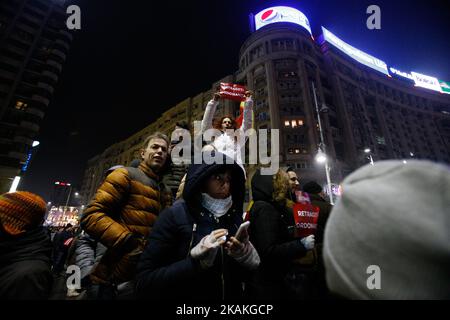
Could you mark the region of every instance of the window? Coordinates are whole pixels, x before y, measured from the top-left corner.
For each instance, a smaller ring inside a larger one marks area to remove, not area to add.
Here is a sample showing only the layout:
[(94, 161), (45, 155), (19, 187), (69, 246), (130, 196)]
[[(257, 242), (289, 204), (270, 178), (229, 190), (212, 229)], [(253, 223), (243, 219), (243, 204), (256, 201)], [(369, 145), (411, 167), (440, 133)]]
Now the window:
[(290, 125), (290, 124), (289, 120), (286, 120), (285, 123), (285, 127), (289, 127)]
[(300, 153), (300, 149), (299, 148), (295, 148), (295, 154), (299, 154)]
[(292, 122), (292, 128), (298, 127), (297, 126), (297, 121), (296, 120), (292, 120), (291, 124)]
[(24, 101), (17, 100), (15, 106), (16, 109), (21, 110), (25, 110), (27, 107), (28, 106), (27, 103), (22, 102)]
[(304, 122), (303, 124), (303, 120), (298, 120), (298, 124), (299, 126), (303, 126)]
[(293, 154), (294, 153), (293, 148), (289, 148), (288, 151), (289, 154)]

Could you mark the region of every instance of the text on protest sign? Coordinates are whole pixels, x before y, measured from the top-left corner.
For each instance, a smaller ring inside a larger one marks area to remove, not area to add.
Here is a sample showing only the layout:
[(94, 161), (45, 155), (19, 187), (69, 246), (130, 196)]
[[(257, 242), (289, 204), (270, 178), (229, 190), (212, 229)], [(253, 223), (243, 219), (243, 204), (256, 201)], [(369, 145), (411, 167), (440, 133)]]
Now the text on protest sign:
[(219, 92), (222, 98), (230, 100), (241, 101), (245, 100), (246, 96), (245, 98), (246, 87), (241, 85), (229, 83), (220, 83), (220, 90)]

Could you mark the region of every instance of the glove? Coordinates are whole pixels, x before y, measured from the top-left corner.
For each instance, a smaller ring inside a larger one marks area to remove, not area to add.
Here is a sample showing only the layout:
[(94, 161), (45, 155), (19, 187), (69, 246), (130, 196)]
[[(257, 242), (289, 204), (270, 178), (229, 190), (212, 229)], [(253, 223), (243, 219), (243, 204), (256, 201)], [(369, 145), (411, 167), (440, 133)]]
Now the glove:
[(305, 237), (300, 240), (302, 244), (306, 249), (306, 250), (310, 250), (314, 248), (315, 244), (315, 240), (314, 235), (310, 235), (306, 237)]
[(239, 242), (235, 237), (231, 237), (230, 241), (228, 241), (225, 247), (228, 255), (235, 259), (238, 263), (247, 268), (251, 270), (255, 269), (259, 266), (260, 262), (260, 258), (258, 253), (252, 244), (247, 236), (243, 242)]
[(211, 267), (213, 264), (218, 250), (221, 245), (225, 242), (228, 231), (225, 229), (218, 229), (213, 231), (208, 235), (202, 238), (200, 242), (192, 249), (190, 253), (192, 258), (199, 260), (202, 268), (205, 269)]

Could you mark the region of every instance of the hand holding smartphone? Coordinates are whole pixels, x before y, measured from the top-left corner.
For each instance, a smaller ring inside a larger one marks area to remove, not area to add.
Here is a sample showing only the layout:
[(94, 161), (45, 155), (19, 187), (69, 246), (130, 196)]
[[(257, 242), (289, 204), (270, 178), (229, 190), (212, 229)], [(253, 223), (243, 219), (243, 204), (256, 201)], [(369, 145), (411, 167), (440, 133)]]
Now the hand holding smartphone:
[(247, 222), (242, 223), (239, 228), (234, 237), (239, 241), (242, 242), (247, 238), (248, 234), (248, 230), (250, 223), (250, 221), (245, 221)]

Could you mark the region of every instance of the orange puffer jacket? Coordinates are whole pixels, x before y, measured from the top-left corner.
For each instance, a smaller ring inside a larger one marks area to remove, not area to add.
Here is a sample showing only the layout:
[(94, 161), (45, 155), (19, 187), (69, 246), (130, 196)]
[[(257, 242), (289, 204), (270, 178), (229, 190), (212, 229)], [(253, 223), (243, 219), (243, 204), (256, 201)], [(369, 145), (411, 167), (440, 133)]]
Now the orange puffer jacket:
[(130, 280), (134, 277), (134, 269), (140, 254), (145, 246), (145, 242), (154, 224), (161, 209), (167, 205), (165, 196), (166, 190), (164, 186), (159, 183), (159, 178), (144, 162), (137, 168), (123, 168), (117, 169), (108, 175), (82, 216), (81, 223), (82, 227), (87, 233), (107, 247), (106, 252), (91, 274), (91, 280), (95, 283), (119, 283)]

